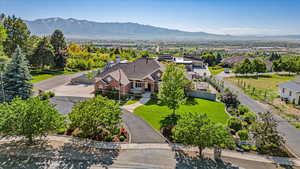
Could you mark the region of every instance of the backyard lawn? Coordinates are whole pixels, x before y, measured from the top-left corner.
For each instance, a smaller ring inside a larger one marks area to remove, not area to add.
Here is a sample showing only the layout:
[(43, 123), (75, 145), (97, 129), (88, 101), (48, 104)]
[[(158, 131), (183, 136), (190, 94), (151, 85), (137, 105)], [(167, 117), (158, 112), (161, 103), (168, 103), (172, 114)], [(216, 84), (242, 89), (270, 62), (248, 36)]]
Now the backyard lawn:
[[(201, 113), (202, 112), (207, 114), (207, 115), (212, 121), (221, 123), (226, 124), (229, 117), (229, 116), (225, 111), (225, 106), (223, 103), (205, 100), (203, 99), (193, 99), (191, 102), (191, 100), (185, 105), (180, 106), (180, 108), (175, 113), (180, 114), (184, 112), (197, 112)], [(166, 117), (167, 115), (172, 113), (172, 110), (168, 109), (168, 107), (160, 105), (153, 100), (151, 100), (145, 105), (139, 107), (134, 110), (134, 113), (141, 117), (142, 118), (146, 121), (154, 128), (158, 130), (160, 130), (160, 121)]]
[(247, 94), (254, 98), (254, 99), (261, 100), (271, 101), (276, 98), (279, 94), (277, 85), (280, 83), (288, 81), (293, 79), (297, 76), (295, 75), (279, 75), (275, 74), (271, 75), (261, 75), (257, 77), (255, 76), (251, 76), (245, 77), (247, 76), (237, 77), (232, 77), (226, 78), (234, 84), (238, 86)]
[(32, 83), (36, 83), (40, 81), (45, 80), (59, 75), (68, 74), (76, 73), (74, 72), (65, 70), (63, 71), (52, 71), (48, 70), (50, 71), (31, 71), (31, 74), (33, 79), (31, 81)]

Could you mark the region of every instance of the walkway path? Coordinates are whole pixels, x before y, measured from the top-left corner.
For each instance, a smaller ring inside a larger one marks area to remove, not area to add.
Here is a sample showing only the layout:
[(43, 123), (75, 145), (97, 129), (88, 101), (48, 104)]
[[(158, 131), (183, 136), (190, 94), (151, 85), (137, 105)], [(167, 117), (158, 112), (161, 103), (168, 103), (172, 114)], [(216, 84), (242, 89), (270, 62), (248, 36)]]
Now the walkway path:
[(133, 110), (138, 107), (148, 102), (150, 99), (151, 94), (149, 93), (145, 93), (141, 99), (137, 102), (133, 104), (129, 105), (126, 105), (122, 107), (123, 113), (122, 118), (126, 125), (130, 133), (131, 141), (131, 143), (165, 143), (165, 138), (161, 135), (146, 122), (142, 119), (133, 113)]
[[(273, 114), (274, 119), (278, 122), (278, 131), (285, 137), (287, 146), (290, 150), (291, 151), (300, 158), (300, 131), (290, 124), (284, 119), (278, 115), (277, 114)], [(240, 88), (237, 87), (231, 83), (227, 81), (224, 81), (224, 87), (229, 89), (233, 92), (237, 93), (239, 101), (244, 105), (248, 106), (251, 110), (257, 113), (260, 112), (264, 112), (271, 111), (261, 106), (259, 103), (243, 93)], [(228, 75), (223, 74), (225, 73), (221, 73), (215, 77), (218, 79), (222, 81), (224, 76), (228, 77)]]

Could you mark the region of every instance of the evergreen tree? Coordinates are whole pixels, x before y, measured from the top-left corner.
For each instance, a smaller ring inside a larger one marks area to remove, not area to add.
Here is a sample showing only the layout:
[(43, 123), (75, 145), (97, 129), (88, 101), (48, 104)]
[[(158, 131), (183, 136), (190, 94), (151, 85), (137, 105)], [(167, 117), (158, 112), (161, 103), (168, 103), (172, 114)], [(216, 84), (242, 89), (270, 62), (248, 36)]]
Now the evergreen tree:
[(15, 16), (10, 17), (9, 15), (8, 17), (6, 17), (3, 24), (6, 30), (8, 35), (6, 40), (4, 42), (4, 49), (7, 56), (11, 57), (15, 50), (18, 45), (27, 55), (28, 46), (27, 45), (28, 40), (30, 36), (30, 32), (25, 23), (20, 18), (16, 18)]
[[(54, 58), (54, 63), (56, 68), (64, 68), (66, 64), (67, 48), (67, 46), (63, 32), (59, 30), (55, 30), (51, 37), (50, 41), (54, 49), (55, 59)], [(91, 46), (88, 46), (88, 52), (90, 50)]]
[(28, 68), (28, 64), (26, 59), (21, 50), (20, 47), (17, 46), (11, 62), (8, 64), (7, 68), (4, 73), (3, 79), (4, 87), (4, 96), (1, 97), (6, 99), (3, 100), (6, 101), (10, 101), (16, 97), (21, 97), (19, 98), (25, 99), (29, 98), (32, 94), (32, 90), (33, 86), (31, 82), (29, 81), (32, 79)]
[(44, 68), (44, 66), (53, 66), (54, 64), (54, 54), (52, 45), (50, 43), (48, 38), (47, 37), (43, 37), (41, 41), (39, 41), (38, 45), (30, 59), (32, 65), (38, 67)]
[(278, 53), (272, 52), (269, 59), (270, 61), (279, 60), (281, 57)]

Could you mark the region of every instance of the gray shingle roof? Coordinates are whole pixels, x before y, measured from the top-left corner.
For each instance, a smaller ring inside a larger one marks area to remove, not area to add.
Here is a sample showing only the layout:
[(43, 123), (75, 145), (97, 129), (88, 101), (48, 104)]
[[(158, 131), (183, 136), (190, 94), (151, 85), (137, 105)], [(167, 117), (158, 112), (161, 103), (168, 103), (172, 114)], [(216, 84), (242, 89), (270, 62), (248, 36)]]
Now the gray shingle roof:
[(300, 77), (299, 77), (295, 79), (284, 83), (280, 83), (278, 86), (283, 88), (287, 88), (292, 90), (296, 92), (300, 92)]
[(120, 69), (121, 69), (130, 81), (132, 79), (141, 80), (147, 76), (155, 71), (163, 68), (161, 64), (157, 61), (155, 59), (149, 58), (140, 58), (136, 60), (136, 61), (128, 63), (120, 63), (115, 65), (100, 73), (101, 74), (97, 77), (103, 78), (107, 76), (107, 75), (119, 70)]

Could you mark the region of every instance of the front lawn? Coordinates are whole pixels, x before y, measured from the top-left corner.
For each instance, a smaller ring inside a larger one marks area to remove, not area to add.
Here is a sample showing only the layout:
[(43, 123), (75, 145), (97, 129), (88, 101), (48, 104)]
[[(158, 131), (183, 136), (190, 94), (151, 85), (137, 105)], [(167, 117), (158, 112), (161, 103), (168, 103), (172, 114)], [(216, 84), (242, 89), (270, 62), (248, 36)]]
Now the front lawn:
[(74, 72), (65, 70), (63, 71), (50, 70), (42, 71), (35, 71), (37, 70), (29, 72), (31, 73), (33, 79), (31, 81), (32, 83), (36, 83), (40, 81), (45, 80), (59, 75), (68, 74), (72, 74), (76, 72)]
[[(180, 114), (184, 112), (202, 112), (207, 114), (210, 119), (214, 122), (218, 122), (221, 123), (226, 124), (229, 117), (229, 116), (225, 111), (225, 106), (223, 103), (205, 100), (196, 98), (196, 99), (189, 100), (187, 104), (185, 105), (180, 106), (180, 108), (175, 113)], [(172, 112), (167, 106), (159, 105), (156, 101), (152, 100), (145, 105), (139, 107), (134, 110), (134, 113), (141, 117), (142, 118), (146, 121), (154, 128), (158, 130), (160, 130), (160, 121), (169, 114), (173, 113)]]
[(295, 75), (280, 75), (274, 74), (272, 75), (261, 75), (257, 77), (255, 76), (249, 76), (231, 77), (227, 78), (228, 80), (234, 84), (239, 87), (248, 95), (257, 100), (269, 101), (270, 102), (274, 100), (279, 94), (278, 90), (278, 86), (277, 86), (279, 83), (286, 82), (295, 78), (297, 76)]

